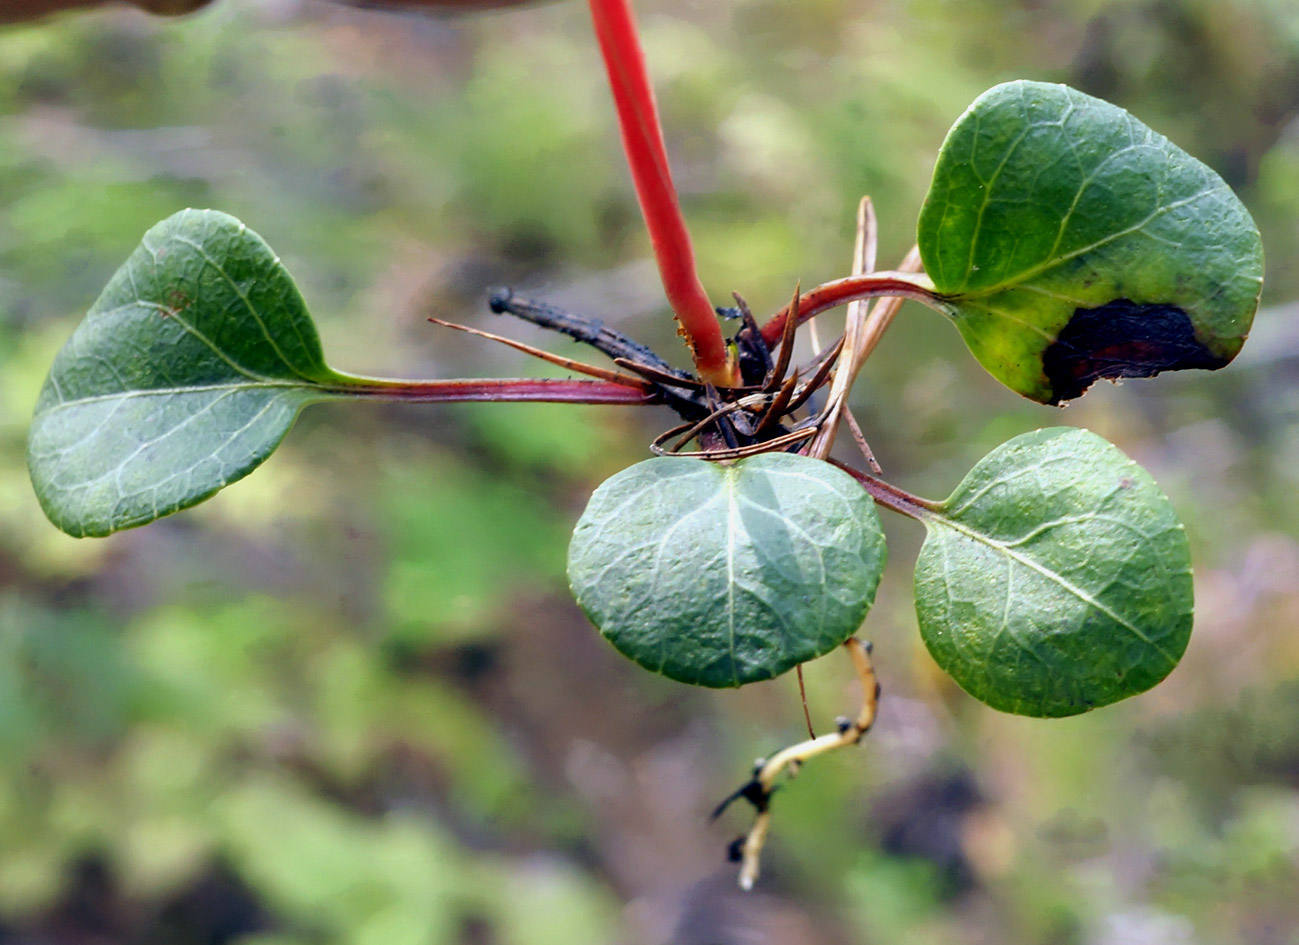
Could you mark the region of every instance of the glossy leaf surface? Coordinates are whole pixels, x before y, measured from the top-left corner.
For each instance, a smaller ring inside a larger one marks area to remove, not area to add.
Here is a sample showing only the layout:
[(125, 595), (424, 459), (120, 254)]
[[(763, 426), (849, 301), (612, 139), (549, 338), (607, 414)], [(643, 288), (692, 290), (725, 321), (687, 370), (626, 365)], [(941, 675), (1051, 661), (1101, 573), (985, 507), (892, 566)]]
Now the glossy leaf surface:
[(1222, 367), (1237, 354), (1250, 328), (1263, 280), (1261, 240), (1249, 213), (1216, 173), (1120, 108), (1062, 85), (1017, 81), (995, 87), (976, 100), (948, 134), (936, 165), (932, 186), (920, 216), (918, 240), (925, 267), (938, 293), (951, 305), (957, 325), (972, 352), (991, 374), (1015, 391), (1040, 402), (1057, 403), (1079, 396), (1098, 378), (1151, 376), (1163, 370)]
[(644, 461), (612, 477), (597, 489), (576, 527), (569, 553), (569, 578), (579, 605), (614, 646), (643, 667), (685, 683), (727, 688), (774, 677), (839, 645), (858, 628), (872, 602), (885, 558), (884, 539), (873, 501), (851, 477), (824, 462), (790, 454), (768, 453), (727, 464), (668, 457)]
[(1163, 679), (1179, 661), (1191, 632), (1193, 599), (1188, 542), (1170, 502), (1147, 473), (1101, 437), (1079, 428), (1051, 428), (1016, 437), (981, 460), (944, 504), (925, 520), (928, 531), (915, 572), (915, 602), (922, 635), (934, 659), (970, 694), (997, 709), (1024, 715), (1050, 717), (1074, 715), (1140, 693)]
[(252, 471), (275, 449), (304, 405), (349, 382), (324, 364), (318, 336), (294, 283), (265, 242), (236, 219), (216, 211), (183, 210), (155, 226), (113, 278), (55, 360), (38, 400), (29, 438), (28, 461), (35, 490), (50, 520), (74, 537), (100, 535), (142, 524), (196, 503)]

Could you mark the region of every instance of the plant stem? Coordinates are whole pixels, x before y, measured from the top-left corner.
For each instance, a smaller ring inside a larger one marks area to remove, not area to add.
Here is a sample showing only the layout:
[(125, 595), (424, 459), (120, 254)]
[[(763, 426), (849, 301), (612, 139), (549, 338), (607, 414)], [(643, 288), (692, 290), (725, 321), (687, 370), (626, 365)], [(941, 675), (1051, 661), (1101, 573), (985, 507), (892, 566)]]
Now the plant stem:
[(893, 511), (923, 522), (940, 510), (940, 504), (908, 493), (874, 476), (852, 468), (832, 458), (825, 460), (846, 472), (859, 482), (877, 503)]
[(750, 781), (734, 792), (713, 813), (715, 819), (735, 799), (744, 798), (754, 805), (757, 813), (750, 831), (735, 844), (735, 853), (740, 861), (739, 886), (745, 890), (751, 890), (759, 874), (760, 856), (770, 829), (771, 819), (770, 802), (776, 786), (776, 780), (783, 772), (795, 775), (803, 763), (820, 754), (859, 743), (873, 725), (877, 712), (880, 690), (871, 658), (871, 644), (862, 644), (856, 637), (851, 637), (844, 643), (862, 686), (863, 703), (856, 719), (839, 718), (836, 733), (819, 736), (811, 735), (809, 739), (781, 750), (769, 759), (760, 759)]
[[(918, 301), (944, 314), (951, 315), (951, 310), (934, 289), (925, 275), (898, 271), (887, 271), (846, 277), (817, 286), (800, 297), (798, 307), (798, 321), (801, 323), (827, 310), (852, 301), (884, 296), (891, 296)], [(788, 304), (762, 327), (762, 335), (768, 346), (774, 346), (782, 336), (791, 308)]]
[(722, 388), (738, 383), (736, 367), (729, 355), (716, 314), (699, 279), (690, 238), (678, 204), (677, 193), (671, 177), (657, 109), (637, 31), (628, 0), (589, 0), (595, 31), (604, 60), (618, 116), (623, 145), (666, 294), (687, 341), (700, 377)]
[[(849, 303), (845, 325), (845, 353), (838, 367), (827, 403), (826, 415), (816, 438), (809, 446), (808, 455), (824, 458), (829, 455), (841, 417), (847, 417), (853, 428), (854, 435), (875, 472), (880, 472), (870, 448), (847, 407), (848, 395), (861, 369), (901, 307), (904, 300), (896, 295), (874, 301), (868, 312), (860, 299)], [(899, 272), (918, 272), (922, 269), (918, 249), (913, 247), (899, 266)], [(868, 201), (864, 198), (860, 215), (864, 224), (870, 220), (873, 229), (873, 218)], [(864, 257), (858, 256), (854, 264), (861, 263), (863, 268), (854, 275), (869, 273)]]
[(536, 402), (641, 406), (661, 402), (659, 397), (640, 388), (604, 381), (565, 379), (461, 379), (426, 381), (411, 381), (356, 377), (348, 377), (355, 382), (329, 389), (332, 394), (379, 399), (387, 401), (421, 403), (487, 402)]
[[(870, 308), (865, 300), (855, 300), (847, 304), (841, 359), (832, 381), (821, 423), (816, 436), (807, 446), (806, 455), (823, 459), (828, 456), (837, 434), (840, 419), (846, 409), (848, 393), (869, 351), (862, 350), (860, 339)], [(858, 204), (856, 232), (850, 274), (858, 276), (874, 273), (878, 247), (878, 223), (870, 196), (863, 196)], [(809, 332), (816, 348), (816, 319), (808, 321)], [(862, 452), (871, 457), (874, 468), (873, 455), (866, 444)], [(886, 303), (877, 301), (876, 308)], [(887, 301), (901, 303), (896, 298)], [(866, 443), (862, 437), (858, 444)]]

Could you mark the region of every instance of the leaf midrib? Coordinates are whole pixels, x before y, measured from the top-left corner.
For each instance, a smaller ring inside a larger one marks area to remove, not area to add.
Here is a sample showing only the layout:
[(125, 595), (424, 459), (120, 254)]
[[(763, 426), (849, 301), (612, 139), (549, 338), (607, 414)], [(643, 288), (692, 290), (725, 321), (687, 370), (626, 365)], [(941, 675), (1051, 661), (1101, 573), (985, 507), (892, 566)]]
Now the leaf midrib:
[[(1191, 196), (1160, 206), (1138, 223), (1108, 235), (1087, 245), (1057, 256), (1053, 256), (1034, 266), (992, 285), (975, 291), (959, 290), (943, 297), (956, 300), (979, 299), (1015, 288), (1071, 260), (1095, 251), (1129, 235), (1140, 232), (1153, 221), (1162, 215), (1212, 195), (1212, 189), (1204, 189)], [(977, 228), (971, 239), (972, 246), (978, 243), (979, 232)], [(967, 268), (965, 279), (968, 284), (970, 272)]]
[(328, 393), (329, 389), (313, 383), (268, 380), (263, 381), (164, 388), (154, 388), (131, 390), (61, 401), (41, 411), (44, 416), (66, 408), (81, 407), (97, 403), (135, 398), (183, 396), (189, 394), (220, 392), (234, 392), (257, 389), (290, 391), (317, 388), (320, 394)]
[[(215, 268), (258, 326), (266, 342), (279, 360), (291, 373), (305, 380), (311, 380), (285, 353), (258, 308), (249, 297), (247, 293), (208, 250), (206, 242), (197, 242), (179, 232), (171, 236), (184, 245), (189, 245), (209, 265)], [(178, 318), (180, 324), (200, 338), (222, 357), (229, 358), (227, 354), (186, 322)], [(288, 312), (283, 314), (301, 343), (305, 341), (295, 320)], [(283, 271), (277, 257), (274, 265)]]
[(940, 514), (930, 519), (933, 523), (953, 530), (987, 546), (1045, 577), (1082, 602), (1096, 609), (1124, 628), (1164, 657), (1171, 667), (1179, 662), (1160, 645), (1152, 640), (1134, 625), (1083, 589), (1075, 585), (1056, 572), (1040, 564), (1029, 557), (1015, 551), (1009, 546)]

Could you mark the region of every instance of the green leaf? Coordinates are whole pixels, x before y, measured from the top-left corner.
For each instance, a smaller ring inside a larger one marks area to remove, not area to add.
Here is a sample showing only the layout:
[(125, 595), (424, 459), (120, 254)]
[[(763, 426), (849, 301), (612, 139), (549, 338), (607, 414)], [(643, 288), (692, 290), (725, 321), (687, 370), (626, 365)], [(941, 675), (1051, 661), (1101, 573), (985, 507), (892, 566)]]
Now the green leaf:
[(37, 495), (51, 521), (72, 536), (98, 536), (145, 523), (197, 503), (256, 468), (275, 449), (304, 405), (329, 396), (351, 381), (326, 367), (317, 334), (295, 285), (267, 244), (235, 218), (215, 211), (184, 210), (153, 227), (111, 281), (57, 357), (39, 397), (29, 437), (28, 464)]
[(1218, 174), (1116, 106), (1061, 85), (1017, 81), (995, 87), (976, 100), (948, 134), (936, 165), (932, 186), (920, 216), (918, 242), (926, 270), (974, 355), (998, 380), (1031, 399), (1052, 404), (1078, 397), (1098, 378), (1151, 376), (1167, 369), (1223, 367), (1237, 354), (1250, 328), (1262, 285), (1262, 240), (1248, 212)]
[(915, 601), (922, 637), (936, 661), (970, 694), (997, 709), (1030, 716), (1057, 717), (1081, 713), (1147, 690), (1167, 675), (1179, 661), (1191, 632), (1193, 599), (1188, 541), (1169, 501), (1146, 472), (1101, 437), (1081, 429), (1051, 428), (1016, 437), (981, 460), (946, 502), (924, 517), (928, 532), (915, 571)]
[(872, 500), (850, 476), (821, 461), (785, 453), (769, 453), (726, 464), (670, 457), (644, 461), (612, 477), (597, 489), (576, 527), (569, 553), (569, 579), (580, 607), (615, 647), (643, 667), (683, 682), (722, 688), (772, 678), (843, 643), (859, 626), (872, 602), (885, 559), (884, 538)]

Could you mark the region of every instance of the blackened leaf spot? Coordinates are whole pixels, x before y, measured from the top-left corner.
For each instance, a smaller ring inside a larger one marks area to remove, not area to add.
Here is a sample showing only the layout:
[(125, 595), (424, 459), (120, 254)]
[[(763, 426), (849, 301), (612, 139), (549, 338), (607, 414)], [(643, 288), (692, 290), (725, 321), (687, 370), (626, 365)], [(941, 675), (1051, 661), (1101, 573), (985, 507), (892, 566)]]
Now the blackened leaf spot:
[(1184, 310), (1169, 304), (1142, 304), (1122, 297), (1097, 308), (1078, 308), (1069, 322), (1043, 354), (1043, 368), (1051, 386), (1052, 395), (1049, 403), (1056, 404), (1081, 396), (1095, 381), (1102, 378), (1151, 377), (1162, 371), (1195, 368), (1214, 370), (1225, 366), (1229, 360), (1209, 351), (1196, 339), (1193, 326)]

